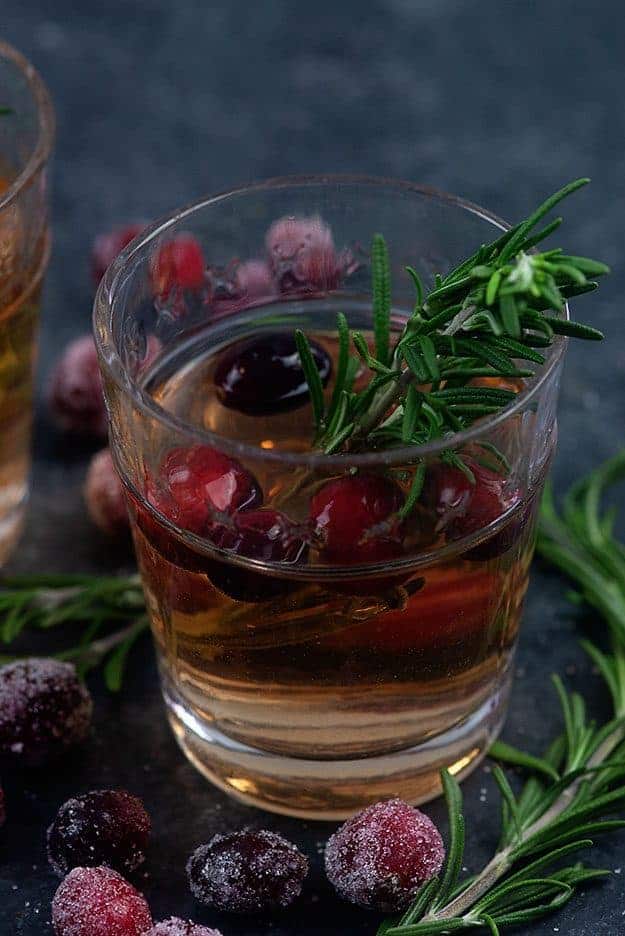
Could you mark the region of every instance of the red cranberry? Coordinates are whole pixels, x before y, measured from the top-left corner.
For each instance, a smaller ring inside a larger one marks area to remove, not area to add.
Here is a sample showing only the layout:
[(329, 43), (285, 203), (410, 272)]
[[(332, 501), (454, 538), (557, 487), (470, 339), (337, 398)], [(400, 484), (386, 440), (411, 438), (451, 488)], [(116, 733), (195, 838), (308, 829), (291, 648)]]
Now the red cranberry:
[(155, 924), (144, 936), (223, 936), (217, 929), (210, 928), (174, 917), (169, 918), (171, 919)]
[(92, 457), (88, 470), (84, 490), (84, 495), (89, 515), (98, 528), (110, 536), (117, 536), (128, 532), (129, 525), (128, 514), (124, 494), (124, 489), (111, 457), (110, 451), (107, 447)]
[(78, 677), (75, 668), (72, 664), (52, 659), (29, 658), (6, 665), (0, 669), (0, 759), (17, 765), (38, 766), (57, 757), (86, 737), (91, 723), (92, 703), (90, 694)]
[(147, 903), (142, 895), (115, 871), (105, 867), (86, 868), (78, 866), (62, 882), (57, 890), (52, 903), (52, 920), (56, 936), (143, 936), (152, 926), (151, 914)]
[[(237, 342), (222, 354), (214, 378), (217, 395), (222, 405), (249, 415), (269, 415), (296, 409), (309, 401), (309, 391), (293, 335), (288, 333), (274, 333)], [(311, 350), (323, 384), (327, 385), (332, 369), (331, 358), (321, 346), (312, 341)]]
[(47, 844), (49, 861), (56, 872), (62, 875), (67, 874), (73, 867), (105, 865), (124, 873), (133, 872), (145, 859), (145, 852), (151, 828), (150, 819), (140, 800), (126, 791), (103, 790), (92, 792), (70, 799), (62, 805), (47, 833)]
[(161, 297), (166, 298), (174, 289), (185, 290), (195, 290), (201, 288), (204, 283), (206, 266), (201, 246), (194, 236), (187, 234), (179, 234), (173, 239), (161, 245), (153, 262), (152, 269), (152, 276), (155, 293)]
[(425, 503), (434, 510), (437, 516), (439, 529), (448, 527), (456, 517), (465, 515), (474, 491), (474, 485), (467, 474), (457, 467), (439, 463), (427, 469), (422, 499)]
[(402, 491), (393, 481), (383, 476), (363, 473), (351, 476), (344, 476), (326, 483), (311, 499), (310, 516), (323, 557), (332, 562), (351, 564), (379, 562), (396, 558), (402, 555), (401, 531), (396, 515), (404, 503)]
[(91, 336), (83, 336), (70, 343), (52, 371), (47, 393), (50, 412), (55, 421), (62, 430), (83, 435), (105, 437), (107, 433), (107, 417), (95, 343)]
[(206, 845), (200, 846), (189, 859), (187, 871), (192, 892), (199, 901), (212, 907), (238, 913), (251, 913), (287, 907), (299, 896), (308, 870), (308, 861), (295, 845), (272, 831), (243, 830), (226, 834), (218, 834)]
[(445, 851), (441, 836), (433, 822), (423, 813), (399, 799), (375, 804), (363, 810), (339, 828), (328, 841), (325, 853), (325, 867), (329, 880), (342, 897), (358, 905), (386, 912), (396, 912), (404, 909), (421, 886), (440, 871), (444, 861)]
[(266, 234), (266, 243), (270, 265), (282, 291), (305, 288), (315, 291), (334, 289), (338, 286), (344, 270), (344, 265), (335, 250), (331, 230), (317, 215), (309, 218), (285, 217), (273, 223)]
[(94, 286), (98, 285), (107, 269), (120, 252), (144, 229), (145, 225), (140, 223), (132, 223), (97, 236), (92, 246), (91, 253), (91, 273)]
[(275, 283), (271, 269), (267, 262), (263, 260), (253, 259), (241, 263), (237, 266), (235, 274), (235, 281), (237, 292), (242, 297), (251, 299), (267, 297), (275, 293)]

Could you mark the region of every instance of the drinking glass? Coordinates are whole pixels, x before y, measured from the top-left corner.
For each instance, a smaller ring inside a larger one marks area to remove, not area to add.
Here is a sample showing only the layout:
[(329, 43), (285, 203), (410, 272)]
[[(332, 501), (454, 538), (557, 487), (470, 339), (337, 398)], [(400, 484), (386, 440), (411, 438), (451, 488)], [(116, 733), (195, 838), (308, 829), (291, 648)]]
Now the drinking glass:
[[(337, 365), (336, 315), (340, 312), (369, 339), (372, 328), (369, 243), (375, 231), (384, 233), (391, 261), (394, 330), (399, 330), (414, 306), (414, 289), (404, 267), (412, 265), (428, 284), (507, 227), (492, 214), (461, 199), (411, 183), (356, 177), (323, 177), (272, 180), (202, 201), (150, 227), (121, 254), (104, 277), (95, 302), (94, 324), (108, 406), (112, 452), (126, 490), (139, 566), (151, 619), (168, 719), (185, 754), (212, 782), (241, 800), (283, 813), (323, 819), (344, 817), (370, 802), (395, 795), (417, 804), (438, 794), (441, 767), (462, 777), (475, 767), (499, 732), (505, 715), (520, 619), (532, 555), (538, 500), (556, 441), (556, 399), (565, 341), (558, 337), (532, 379), (502, 382), (517, 392), (511, 404), (452, 437), (421, 446), (326, 454), (311, 449), (312, 410), (307, 396), (276, 405), (272, 352), (299, 327), (315, 341), (319, 353)], [(396, 521), (418, 464), (426, 465), (424, 494), (402, 523), (399, 545), (387, 519), (354, 535), (362, 498), (379, 497)], [(451, 464), (454, 453), (479, 476), (482, 507), (494, 491), (498, 511), (477, 510), (469, 524), (458, 505), (442, 518), (434, 507), (436, 486), (462, 500), (466, 474)], [(260, 369), (247, 397), (228, 398), (223, 372), (245, 360), (250, 348), (259, 350)], [(335, 490), (335, 549), (323, 536), (324, 512)], [(297, 242), (290, 254), (282, 248), (292, 235)], [(329, 400), (335, 378), (329, 377), (324, 393)]]
[(33, 384), (41, 290), (50, 250), (47, 167), (54, 137), (54, 115), (48, 91), (32, 65), (15, 49), (0, 40), (0, 107), (9, 111), (0, 115), (0, 439), (0, 567), (18, 538), (28, 497)]

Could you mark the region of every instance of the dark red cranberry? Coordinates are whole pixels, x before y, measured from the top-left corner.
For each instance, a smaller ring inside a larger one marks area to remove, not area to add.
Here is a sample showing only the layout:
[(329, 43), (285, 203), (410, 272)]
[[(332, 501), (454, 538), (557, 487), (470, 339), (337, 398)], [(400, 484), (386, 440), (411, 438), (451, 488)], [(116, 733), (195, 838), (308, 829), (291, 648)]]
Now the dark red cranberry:
[(129, 528), (129, 522), (123, 486), (115, 467), (111, 455), (110, 451), (107, 447), (92, 457), (88, 470), (84, 490), (84, 496), (89, 515), (98, 528), (110, 536), (118, 536), (126, 534)]
[(171, 919), (155, 924), (144, 936), (223, 936), (218, 930), (211, 928), (175, 917), (169, 918)]
[(107, 269), (120, 252), (144, 229), (145, 225), (141, 223), (131, 223), (97, 236), (92, 246), (91, 253), (91, 273), (94, 286), (98, 285)]
[[(296, 409), (309, 401), (309, 391), (293, 335), (289, 333), (273, 333), (235, 343), (222, 354), (214, 378), (217, 395), (222, 405), (249, 415), (269, 415)], [(331, 358), (323, 348), (315, 342), (311, 342), (311, 350), (324, 387), (328, 382), (332, 368)]]
[(152, 927), (152, 919), (148, 905), (143, 896), (115, 871), (106, 867), (85, 868), (79, 867), (71, 871), (58, 888), (52, 902), (52, 920), (56, 936), (143, 936)]
[(0, 760), (17, 765), (38, 766), (59, 756), (86, 737), (91, 723), (92, 703), (90, 694), (78, 677), (73, 664), (46, 658), (30, 658), (6, 665), (0, 669)]
[(341, 564), (354, 564), (380, 562), (397, 558), (402, 554), (401, 528), (396, 515), (404, 503), (403, 493), (396, 483), (384, 476), (363, 473), (351, 476), (344, 476), (328, 482), (313, 496), (310, 506), (310, 518), (314, 526), (314, 533), (323, 557), (327, 560)]
[(285, 292), (304, 288), (314, 291), (322, 291), (334, 289), (339, 285), (345, 266), (345, 258), (336, 254), (331, 229), (317, 216), (307, 218), (285, 217), (273, 223), (266, 235), (266, 244), (271, 268), (281, 290)]
[(107, 419), (102, 384), (94, 340), (91, 336), (86, 335), (71, 342), (55, 366), (51, 375), (47, 393), (49, 410), (54, 420), (62, 430), (86, 436), (107, 437)]
[(465, 515), (474, 492), (474, 485), (467, 473), (455, 466), (439, 463), (427, 469), (422, 497), (423, 502), (429, 506), (436, 513), (438, 529), (446, 529), (457, 517)]
[(445, 849), (438, 829), (426, 815), (403, 801), (396, 799), (374, 804), (347, 821), (328, 841), (325, 853), (325, 865), (327, 876), (337, 891), (344, 899), (361, 906), (387, 912), (396, 912), (405, 909), (421, 886), (440, 871), (445, 857)]
[(187, 863), (187, 872), (192, 893), (201, 902), (217, 909), (240, 913), (252, 913), (287, 907), (299, 896), (308, 870), (308, 861), (295, 845), (272, 831), (245, 830), (215, 836), (207, 845), (199, 846)]
[[(211, 539), (216, 545), (242, 557), (281, 563), (292, 567), (306, 556), (307, 546), (302, 535), (302, 530), (293, 524), (288, 517), (278, 511), (270, 509), (262, 509), (242, 512), (234, 517), (232, 524), (215, 527)], [(290, 591), (298, 583), (272, 575), (254, 571), (214, 559), (205, 569), (216, 588), (233, 598), (244, 601), (261, 601)]]
[(141, 801), (126, 791), (103, 790), (92, 792), (70, 799), (62, 805), (47, 833), (47, 845), (49, 861), (56, 872), (61, 875), (67, 874), (73, 867), (91, 867), (105, 865), (123, 873), (130, 873), (143, 863), (151, 828), (150, 819)]
[(152, 277), (154, 290), (157, 295), (163, 298), (168, 297), (173, 290), (198, 290), (204, 285), (206, 266), (201, 246), (194, 236), (187, 234), (179, 234), (173, 239), (161, 245), (152, 264)]

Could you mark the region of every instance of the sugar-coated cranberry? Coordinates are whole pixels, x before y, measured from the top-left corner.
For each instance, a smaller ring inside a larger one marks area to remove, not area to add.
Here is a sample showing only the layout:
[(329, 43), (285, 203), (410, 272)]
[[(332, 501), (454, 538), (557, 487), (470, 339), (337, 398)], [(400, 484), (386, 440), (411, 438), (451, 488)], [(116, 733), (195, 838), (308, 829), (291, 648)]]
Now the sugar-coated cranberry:
[(116, 536), (127, 533), (129, 526), (128, 514), (124, 494), (124, 489), (113, 462), (109, 448), (105, 448), (92, 457), (88, 470), (84, 490), (84, 496), (89, 515), (98, 528), (108, 535)]
[[(210, 538), (216, 545), (242, 557), (282, 563), (286, 566), (292, 566), (306, 557), (307, 547), (301, 528), (292, 523), (289, 518), (277, 510), (269, 509), (243, 511), (234, 517), (231, 524), (215, 527)], [(290, 591), (294, 583), (288, 579), (282, 579), (274, 575), (261, 573), (219, 560), (214, 560), (207, 566), (206, 571), (215, 587), (229, 596), (238, 600), (249, 601), (265, 600)]]
[(68, 800), (61, 806), (47, 833), (48, 858), (55, 871), (61, 875), (67, 874), (74, 867), (90, 867), (105, 865), (124, 873), (130, 873), (143, 863), (151, 828), (150, 819), (142, 803), (138, 798), (123, 790), (101, 790), (91, 792)]
[(351, 476), (343, 476), (328, 482), (311, 498), (310, 517), (319, 547), (325, 559), (342, 564), (372, 563), (398, 558), (402, 552), (401, 528), (396, 515), (404, 503), (403, 493), (396, 483), (385, 476), (363, 473)]
[(281, 290), (285, 292), (304, 288), (316, 291), (322, 291), (336, 288), (339, 284), (344, 271), (344, 258), (338, 255), (335, 249), (331, 229), (318, 215), (310, 217), (284, 217), (271, 224), (266, 236), (266, 244), (270, 265)]
[(235, 284), (238, 296), (250, 299), (266, 297), (272, 295), (276, 288), (272, 271), (266, 260), (252, 259), (243, 262), (238, 265), (235, 272)]
[(6, 762), (28, 766), (38, 766), (62, 754), (68, 749), (85, 738), (91, 725), (92, 703), (90, 694), (78, 677), (73, 664), (47, 658), (30, 658), (5, 665), (0, 670), (0, 759)]
[[(249, 415), (269, 415), (296, 409), (309, 401), (309, 390), (293, 335), (279, 332), (240, 341), (230, 347), (221, 355), (214, 378), (217, 395), (222, 405)], [(310, 343), (312, 354), (324, 387), (328, 382), (332, 368), (331, 358), (325, 350), (315, 342)]]
[(441, 836), (433, 822), (423, 813), (399, 799), (377, 803), (365, 809), (342, 825), (329, 839), (325, 851), (325, 865), (327, 876), (339, 894), (345, 899), (358, 905), (386, 912), (401, 911), (407, 906), (421, 885), (438, 873), (444, 861), (445, 851)]
[(56, 936), (143, 936), (152, 927), (152, 919), (148, 905), (143, 895), (114, 870), (106, 867), (76, 867), (61, 883), (52, 901), (52, 920)]
[(218, 930), (211, 928), (175, 917), (169, 918), (171, 919), (155, 924), (144, 936), (223, 936)]
[(186, 867), (192, 893), (201, 902), (217, 909), (240, 913), (251, 913), (287, 907), (299, 896), (308, 870), (308, 861), (295, 845), (272, 831), (243, 830), (226, 834), (218, 834), (206, 845), (201, 846), (193, 853)]
[(152, 274), (153, 286), (156, 294), (162, 297), (167, 297), (174, 289), (183, 290), (193, 290), (201, 288), (204, 283), (206, 266), (201, 246), (195, 237), (189, 234), (181, 234), (161, 245), (152, 264)]
[(144, 229), (145, 225), (140, 223), (133, 223), (113, 229), (106, 233), (97, 236), (91, 248), (91, 273), (94, 286), (98, 285), (107, 269), (120, 252)]
[(62, 430), (86, 436), (105, 437), (107, 432), (107, 416), (95, 343), (91, 336), (86, 335), (71, 342), (53, 369), (47, 391), (48, 407), (55, 422)]

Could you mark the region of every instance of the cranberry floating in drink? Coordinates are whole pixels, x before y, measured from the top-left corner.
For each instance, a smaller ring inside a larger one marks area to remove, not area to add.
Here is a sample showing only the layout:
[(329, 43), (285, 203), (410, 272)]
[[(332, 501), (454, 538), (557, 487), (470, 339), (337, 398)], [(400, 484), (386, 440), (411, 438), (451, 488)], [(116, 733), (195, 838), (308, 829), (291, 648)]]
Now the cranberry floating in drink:
[[(489, 213), (412, 185), (326, 178), (261, 184), (202, 204), (144, 233), (130, 263), (115, 261), (97, 296), (95, 320), (111, 420), (111, 443), (129, 499), (134, 539), (156, 645), (168, 715), (180, 745), (211, 781), (244, 801), (285, 813), (322, 818), (346, 817), (377, 799), (422, 802), (439, 792), (441, 765), (462, 776), (478, 763), (503, 722), (531, 557), (538, 500), (555, 443), (555, 404), (564, 345), (560, 332), (595, 338), (593, 331), (567, 321), (565, 303), (573, 263), (577, 280), (604, 268), (591, 261), (524, 251), (544, 209), (509, 236)], [(156, 320), (148, 325), (162, 343), (157, 357), (138, 373), (131, 368), (148, 286), (157, 287)], [(400, 890), (357, 896), (361, 902), (398, 906), (425, 877), (405, 875)], [(158, 263), (159, 250), (186, 238), (182, 256), (169, 247)], [(379, 863), (380, 879), (395, 866)], [(212, 870), (203, 862), (194, 879)]]

